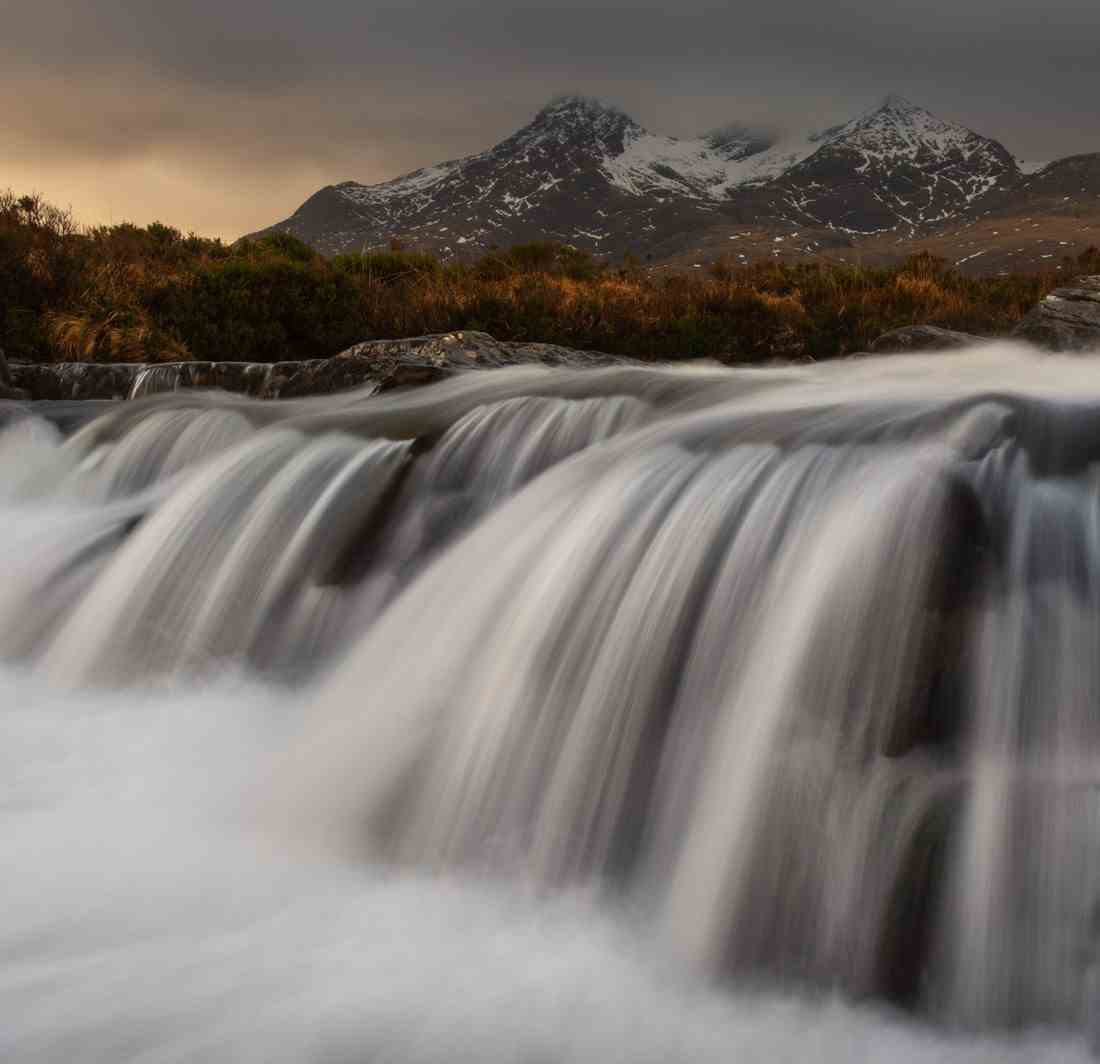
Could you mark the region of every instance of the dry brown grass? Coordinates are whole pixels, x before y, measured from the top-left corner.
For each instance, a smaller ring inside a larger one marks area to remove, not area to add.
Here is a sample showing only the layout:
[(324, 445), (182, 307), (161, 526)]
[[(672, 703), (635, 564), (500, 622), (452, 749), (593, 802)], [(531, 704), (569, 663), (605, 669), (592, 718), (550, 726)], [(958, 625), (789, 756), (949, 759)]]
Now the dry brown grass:
[(326, 260), (285, 234), (229, 248), (159, 225), (102, 227), (81, 233), (67, 216), (34, 199), (0, 195), (0, 342), (11, 356), (50, 360), (164, 361), (190, 358), (268, 361), (330, 355), (359, 340), (478, 328), (505, 340), (534, 340), (652, 359), (711, 356), (730, 362), (837, 357), (865, 349), (881, 332), (921, 322), (989, 336), (1007, 333), (1048, 290), (1076, 272), (1100, 272), (1100, 252), (1088, 252), (1053, 272), (991, 277), (964, 276), (927, 254), (892, 268), (820, 263), (735, 265), (727, 258), (689, 274), (653, 275), (633, 264), (620, 269), (600, 267), (578, 251), (553, 245), (529, 245), (463, 265), (444, 265), (423, 254), (398, 250)]
[(191, 356), (185, 345), (160, 333), (146, 319), (130, 323), (125, 312), (111, 311), (99, 320), (88, 315), (62, 311), (47, 313), (45, 330), (55, 350), (57, 361), (74, 362), (165, 362), (189, 360)]

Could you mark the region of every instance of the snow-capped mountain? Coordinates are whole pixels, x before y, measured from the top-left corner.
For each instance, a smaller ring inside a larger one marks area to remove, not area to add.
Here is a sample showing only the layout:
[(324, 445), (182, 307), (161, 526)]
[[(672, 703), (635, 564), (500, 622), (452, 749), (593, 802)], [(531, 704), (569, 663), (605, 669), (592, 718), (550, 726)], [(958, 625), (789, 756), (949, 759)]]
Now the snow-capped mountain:
[(486, 152), (424, 169), (373, 187), (350, 182), (322, 189), (285, 222), (272, 228), (291, 232), (329, 254), (378, 245), (396, 237), (447, 256), (538, 239), (556, 239), (613, 255), (652, 241), (655, 235), (707, 225), (724, 199), (728, 167), (760, 146), (750, 136), (688, 142), (653, 136), (620, 111), (578, 96), (553, 101), (528, 125)]
[(976, 215), (1037, 177), (1027, 175), (1003, 146), (895, 96), (850, 122), (820, 132), (786, 136), (772, 140), (734, 126), (699, 139), (679, 139), (650, 133), (621, 111), (584, 97), (570, 96), (554, 100), (525, 127), (487, 151), (372, 186), (349, 182), (324, 188), (273, 230), (290, 232), (329, 254), (380, 246), (395, 238), (446, 257), (465, 257), (498, 246), (543, 239), (559, 240), (611, 258), (629, 252), (661, 259), (692, 245), (703, 233), (732, 224), (752, 224), (763, 228), (832, 230), (847, 235), (895, 233), (906, 238)]
[(874, 110), (826, 134), (819, 149), (783, 173), (776, 184), (800, 223), (816, 223), (858, 234), (899, 230), (905, 235), (914, 235), (966, 214), (996, 190), (1016, 185), (1023, 176), (1014, 158), (1002, 145), (956, 124), (945, 121), (899, 96), (891, 95)]

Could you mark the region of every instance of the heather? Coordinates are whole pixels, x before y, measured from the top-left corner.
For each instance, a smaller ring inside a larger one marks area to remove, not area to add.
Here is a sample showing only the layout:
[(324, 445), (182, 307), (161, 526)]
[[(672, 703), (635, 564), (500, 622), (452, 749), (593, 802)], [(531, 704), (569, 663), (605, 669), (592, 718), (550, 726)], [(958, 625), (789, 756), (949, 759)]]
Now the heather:
[(839, 357), (862, 350), (889, 328), (925, 323), (990, 336), (1006, 334), (1045, 293), (1075, 273), (1100, 272), (1100, 250), (1092, 249), (1048, 272), (994, 277), (964, 276), (939, 259), (920, 254), (893, 268), (818, 262), (740, 266), (722, 260), (690, 273), (652, 271), (633, 261), (609, 266), (568, 247), (543, 242), (495, 251), (474, 262), (450, 264), (402, 246), (327, 259), (287, 233), (229, 244), (183, 233), (165, 224), (80, 227), (68, 213), (35, 197), (0, 193), (0, 343), (10, 358), (38, 361), (174, 361), (191, 359), (268, 361), (329, 356), (360, 340), (469, 329), (484, 330), (503, 340), (535, 340), (650, 359), (710, 356), (732, 363)]

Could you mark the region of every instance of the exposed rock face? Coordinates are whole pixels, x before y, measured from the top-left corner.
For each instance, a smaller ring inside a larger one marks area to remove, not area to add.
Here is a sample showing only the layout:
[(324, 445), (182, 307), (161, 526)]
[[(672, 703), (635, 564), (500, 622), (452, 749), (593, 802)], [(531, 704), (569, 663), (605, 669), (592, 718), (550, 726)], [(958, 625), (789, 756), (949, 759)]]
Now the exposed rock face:
[(370, 341), (359, 344), (331, 358), (265, 364), (230, 362), (184, 362), (159, 365), (70, 363), (56, 364), (17, 364), (12, 367), (14, 383), (33, 399), (50, 400), (122, 399), (182, 388), (215, 388), (262, 398), (289, 398), (327, 394), (372, 384), (380, 391), (435, 382), (459, 370), (531, 364), (582, 366), (606, 365), (626, 361), (611, 356), (537, 343), (502, 343), (485, 333), (466, 331), (405, 339)]
[(139, 372), (146, 367), (139, 364), (58, 363), (52, 364), (14, 363), (11, 368), (14, 381), (34, 400), (62, 400), (121, 399), (126, 398)]
[(892, 330), (877, 338), (870, 346), (871, 353), (901, 353), (905, 352), (958, 350), (983, 342), (984, 338), (974, 335), (946, 329), (930, 325), (915, 325)]
[(944, 121), (899, 96), (891, 96), (877, 109), (824, 138), (820, 148), (781, 177), (775, 185), (782, 190), (793, 220), (821, 225), (851, 233), (897, 232), (912, 236), (970, 212), (994, 190), (1015, 186), (1021, 177), (1015, 161), (1002, 145), (956, 124)]
[(1036, 218), (1045, 215), (1078, 215), (1095, 211), (1100, 195), (1100, 152), (1072, 156), (1052, 162), (1029, 174), (1015, 186), (1006, 186), (989, 198), (995, 215), (1029, 215)]
[(1017, 327), (1012, 335), (1056, 352), (1073, 352), (1094, 351), (1100, 354), (1100, 275), (1079, 278), (1071, 285), (1053, 290)]

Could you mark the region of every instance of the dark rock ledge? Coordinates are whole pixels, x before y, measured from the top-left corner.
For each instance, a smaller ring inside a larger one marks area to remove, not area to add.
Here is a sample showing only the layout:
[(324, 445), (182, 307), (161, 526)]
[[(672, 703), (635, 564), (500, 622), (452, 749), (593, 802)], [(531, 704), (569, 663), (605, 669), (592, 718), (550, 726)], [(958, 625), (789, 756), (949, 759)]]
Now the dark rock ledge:
[(37, 400), (121, 399), (181, 388), (215, 388), (260, 398), (291, 398), (327, 394), (372, 384), (380, 391), (431, 383), (464, 369), (524, 365), (587, 367), (621, 363), (625, 360), (597, 353), (578, 351), (549, 344), (499, 342), (484, 332), (466, 331), (396, 340), (377, 340), (358, 344), (331, 358), (272, 363), (210, 362), (184, 362), (155, 365), (121, 363), (103, 364), (94, 363), (10, 364), (12, 398), (28, 397)]

